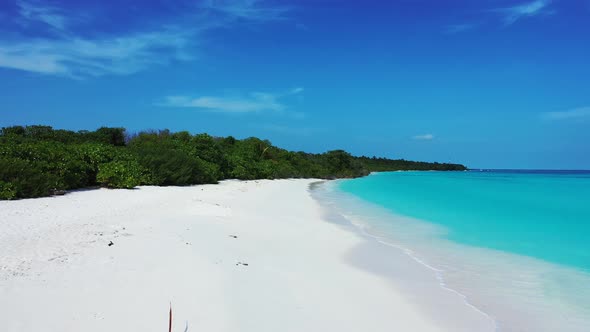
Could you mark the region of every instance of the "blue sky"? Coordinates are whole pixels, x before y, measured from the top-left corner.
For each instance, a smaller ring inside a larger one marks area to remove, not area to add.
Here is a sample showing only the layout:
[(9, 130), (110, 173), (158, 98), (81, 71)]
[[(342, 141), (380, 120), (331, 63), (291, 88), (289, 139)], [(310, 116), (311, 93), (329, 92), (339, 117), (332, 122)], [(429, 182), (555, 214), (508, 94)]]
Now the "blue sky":
[(115, 1), (65, 0), (9, 0), (0, 2), (0, 126), (20, 124), (46, 124), (65, 129), (94, 129), (101, 126), (123, 126), (133, 131), (164, 128), (239, 137), (257, 136), (289, 149), (316, 152), (339, 148), (358, 154), (422, 160), (460, 162), (472, 167), (590, 169), (590, 0), (506, 0), (290, 1), (239, 0), (211, 1), (120, 0)]

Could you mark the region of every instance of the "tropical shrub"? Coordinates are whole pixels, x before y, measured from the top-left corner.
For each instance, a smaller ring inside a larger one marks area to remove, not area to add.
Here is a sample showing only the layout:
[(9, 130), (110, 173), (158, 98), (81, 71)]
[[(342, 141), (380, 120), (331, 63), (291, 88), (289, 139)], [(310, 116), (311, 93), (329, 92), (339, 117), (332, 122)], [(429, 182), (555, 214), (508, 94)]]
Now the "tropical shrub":
[(47, 163), (41, 162), (33, 162), (17, 158), (0, 157), (0, 181), (9, 185), (3, 185), (3, 191), (7, 192), (7, 197), (10, 193), (11, 198), (17, 198), (38, 197), (47, 196), (51, 194), (56, 190), (60, 189), (60, 179), (57, 175), (44, 171), (47, 167)]
[(148, 171), (135, 160), (129, 160), (125, 161), (113, 161), (99, 165), (99, 168), (96, 179), (98, 183), (102, 186), (110, 188), (121, 188), (130, 189), (143, 184), (149, 183)]
[(216, 167), (210, 163), (204, 161), (197, 156), (191, 155), (189, 147), (182, 146), (176, 141), (166, 138), (155, 140), (150, 139), (142, 141), (132, 142), (131, 150), (137, 155), (139, 163), (144, 167), (149, 170), (152, 184), (165, 186), (170, 185), (186, 185), (204, 183), (215, 183), (217, 180), (216, 173), (218, 172)]
[(16, 191), (12, 183), (7, 183), (3, 181), (0, 181), (0, 200), (8, 200), (16, 198)]

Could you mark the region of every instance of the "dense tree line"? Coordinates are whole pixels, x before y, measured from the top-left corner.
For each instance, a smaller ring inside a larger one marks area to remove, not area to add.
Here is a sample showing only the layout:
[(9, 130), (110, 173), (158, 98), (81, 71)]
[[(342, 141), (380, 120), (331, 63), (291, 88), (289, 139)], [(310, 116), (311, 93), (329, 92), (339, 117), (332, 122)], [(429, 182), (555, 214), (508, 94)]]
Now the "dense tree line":
[(424, 171), (428, 170), (447, 171), (462, 171), (467, 169), (464, 165), (447, 163), (410, 161), (402, 159), (390, 159), (373, 157), (371, 158), (362, 156), (357, 158), (368, 170), (372, 172), (393, 171), (402, 170), (406, 171), (411, 170), (415, 170)]
[(231, 137), (213, 137), (207, 134), (193, 135), (186, 131), (173, 133), (167, 130), (142, 132), (132, 135), (127, 135), (124, 128), (100, 128), (95, 131), (79, 131), (57, 130), (47, 126), (14, 126), (2, 128), (0, 132), (0, 199), (10, 199), (46, 196), (77, 188), (100, 186), (112, 188), (132, 188), (139, 185), (185, 185), (211, 183), (226, 179), (327, 178), (343, 178), (364, 176), (373, 171), (410, 170), (462, 170), (466, 168), (461, 165), (416, 162), (378, 158), (354, 157), (341, 149), (320, 154), (288, 151), (274, 146), (268, 141), (252, 137), (241, 140)]

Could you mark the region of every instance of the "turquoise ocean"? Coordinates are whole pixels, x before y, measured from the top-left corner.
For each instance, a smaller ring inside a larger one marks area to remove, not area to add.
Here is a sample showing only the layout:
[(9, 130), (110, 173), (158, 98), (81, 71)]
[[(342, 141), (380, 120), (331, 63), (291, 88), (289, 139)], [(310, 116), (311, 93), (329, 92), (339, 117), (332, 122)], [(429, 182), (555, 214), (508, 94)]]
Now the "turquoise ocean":
[(382, 242), (400, 249), (431, 270), (441, 286), (450, 289), (464, 297), (466, 302), (495, 320), (498, 331), (590, 331), (590, 171), (549, 171), (483, 170), (460, 172), (393, 172), (375, 173), (363, 178), (330, 182), (324, 187), (323, 199), (358, 228)]

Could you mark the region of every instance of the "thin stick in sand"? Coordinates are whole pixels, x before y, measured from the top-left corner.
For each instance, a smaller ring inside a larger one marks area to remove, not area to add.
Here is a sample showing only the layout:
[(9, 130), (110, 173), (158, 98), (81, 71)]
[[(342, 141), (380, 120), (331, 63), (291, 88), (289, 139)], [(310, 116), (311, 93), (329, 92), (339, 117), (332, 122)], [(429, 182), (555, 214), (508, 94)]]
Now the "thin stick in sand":
[(172, 330), (172, 311), (171, 302), (170, 304), (169, 319), (169, 332), (173, 331)]

